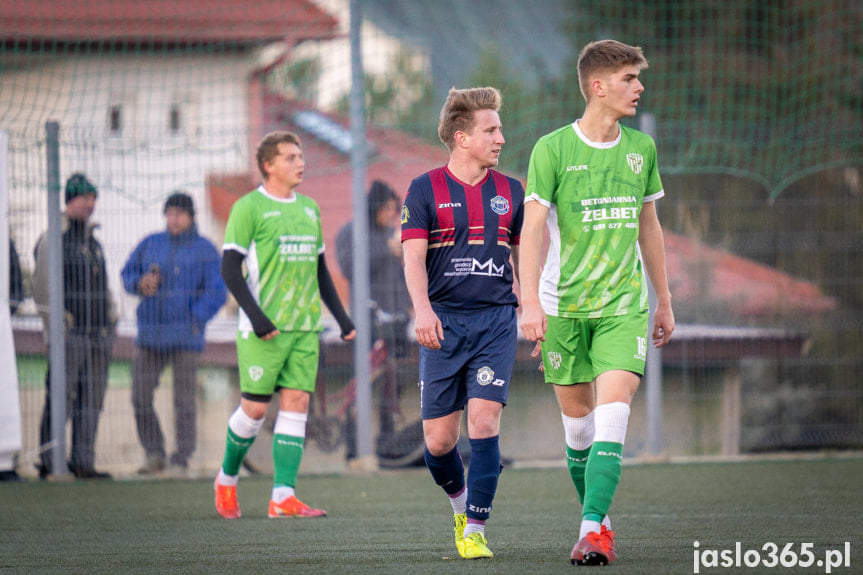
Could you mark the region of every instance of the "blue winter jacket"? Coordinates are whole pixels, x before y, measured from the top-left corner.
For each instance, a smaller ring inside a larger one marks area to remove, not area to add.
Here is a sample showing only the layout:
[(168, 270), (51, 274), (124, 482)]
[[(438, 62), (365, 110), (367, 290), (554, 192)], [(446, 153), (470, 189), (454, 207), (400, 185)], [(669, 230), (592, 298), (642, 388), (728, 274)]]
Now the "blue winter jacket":
[[(227, 291), (220, 274), (221, 256), (211, 242), (197, 233), (194, 225), (189, 231), (174, 237), (167, 232), (152, 234), (141, 241), (130, 256), (121, 273), (124, 288), (127, 292), (141, 297), (137, 312), (138, 335), (136, 345), (157, 350), (180, 349), (204, 350), (204, 327), (226, 301)], [(157, 268), (162, 279), (158, 290), (153, 296), (142, 296), (138, 287), (141, 276)]]

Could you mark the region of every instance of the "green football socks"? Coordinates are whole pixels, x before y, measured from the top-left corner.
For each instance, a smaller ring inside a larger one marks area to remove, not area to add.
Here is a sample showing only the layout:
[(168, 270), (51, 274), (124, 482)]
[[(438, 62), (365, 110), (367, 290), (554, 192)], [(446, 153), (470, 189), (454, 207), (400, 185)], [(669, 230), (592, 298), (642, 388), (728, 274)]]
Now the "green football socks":
[(582, 450), (576, 450), (566, 446), (566, 456), (567, 464), (572, 481), (575, 486), (579, 500), (582, 504), (584, 503), (585, 489), (585, 474), (590, 448)]
[(607, 514), (612, 502), (621, 474), (623, 445), (619, 443), (598, 441), (591, 447), (584, 475), (586, 488), (584, 498), (583, 519), (592, 521), (601, 522)]
[(240, 467), (245, 456), (255, 439), (255, 436), (248, 438), (242, 438), (235, 434), (229, 427), (227, 433), (226, 447), (223, 459), (222, 468), (223, 472), (227, 475), (234, 476), (238, 475)]
[(295, 487), (297, 482), (298, 473), (304, 450), (304, 437), (299, 437), (279, 434), (275, 434), (273, 440), (274, 480), (274, 487), (284, 486)]

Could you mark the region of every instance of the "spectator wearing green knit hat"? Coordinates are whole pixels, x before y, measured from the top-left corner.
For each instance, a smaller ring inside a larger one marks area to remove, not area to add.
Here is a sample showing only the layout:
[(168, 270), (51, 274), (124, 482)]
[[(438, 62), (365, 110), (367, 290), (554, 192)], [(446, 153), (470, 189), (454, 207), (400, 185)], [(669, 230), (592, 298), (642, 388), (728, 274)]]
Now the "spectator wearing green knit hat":
[[(95, 470), (95, 446), (97, 430), (107, 388), (109, 362), (114, 339), (114, 315), (103, 250), (93, 231), (99, 226), (91, 221), (98, 195), (97, 187), (83, 174), (75, 173), (67, 180), (65, 188), (65, 212), (61, 219), (63, 291), (67, 417), (72, 419), (72, 439), (68, 467), (78, 479), (110, 479), (111, 475)], [(43, 320), (46, 342), (50, 342), (48, 335), (49, 318), (48, 277), (48, 244), (43, 235), (38, 241), (35, 253), (36, 263), (33, 294)], [(40, 429), (41, 463), (38, 467), (41, 478), (57, 470), (51, 470), (51, 450), (47, 448), (51, 440), (50, 373), (51, 365), (46, 378), (46, 399)]]

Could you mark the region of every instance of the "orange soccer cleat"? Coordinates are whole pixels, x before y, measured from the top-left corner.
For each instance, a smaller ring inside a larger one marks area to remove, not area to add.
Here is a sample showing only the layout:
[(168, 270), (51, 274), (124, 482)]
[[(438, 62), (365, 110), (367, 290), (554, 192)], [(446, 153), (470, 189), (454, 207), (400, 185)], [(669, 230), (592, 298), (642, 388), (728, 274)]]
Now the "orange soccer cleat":
[(270, 518), (289, 517), (305, 518), (326, 517), (326, 511), (310, 507), (301, 501), (295, 496), (291, 496), (280, 503), (270, 500), (268, 514)]
[(606, 565), (612, 563), (617, 559), (616, 555), (614, 538), (615, 532), (602, 525), (600, 533), (595, 532), (591, 532), (577, 543), (573, 549), (571, 555), (571, 563), (575, 565)]
[(217, 512), (223, 517), (227, 519), (239, 518), (241, 514), (238, 502), (236, 486), (230, 486), (219, 484), (217, 478), (214, 483), (215, 497), (215, 504)]

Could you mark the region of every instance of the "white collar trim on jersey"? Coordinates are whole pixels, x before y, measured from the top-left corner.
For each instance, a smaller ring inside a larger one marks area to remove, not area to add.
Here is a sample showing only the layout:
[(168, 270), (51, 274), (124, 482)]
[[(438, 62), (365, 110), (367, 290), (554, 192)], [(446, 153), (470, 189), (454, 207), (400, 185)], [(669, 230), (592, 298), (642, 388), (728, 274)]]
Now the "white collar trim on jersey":
[(620, 143), (622, 136), (622, 130), (619, 126), (619, 132), (617, 137), (615, 140), (608, 142), (595, 142), (589, 139), (581, 130), (579, 124), (579, 120), (577, 120), (571, 124), (578, 137), (588, 146), (598, 149), (609, 149), (614, 147)]
[(295, 191), (290, 198), (284, 198), (278, 197), (273, 195), (267, 191), (262, 183), (256, 190), (261, 193), (271, 200), (284, 203), (294, 203), (297, 199), (297, 195)]

